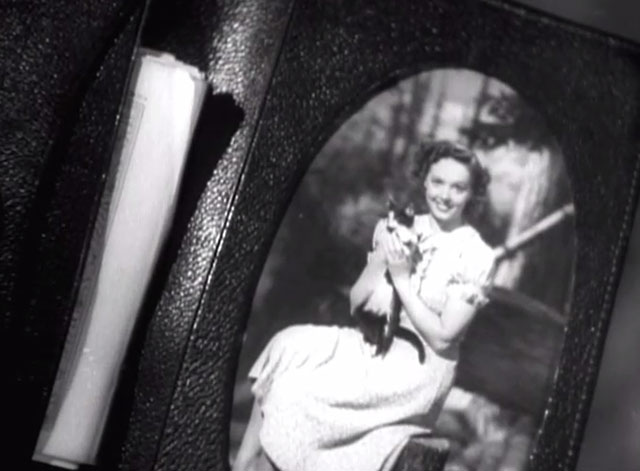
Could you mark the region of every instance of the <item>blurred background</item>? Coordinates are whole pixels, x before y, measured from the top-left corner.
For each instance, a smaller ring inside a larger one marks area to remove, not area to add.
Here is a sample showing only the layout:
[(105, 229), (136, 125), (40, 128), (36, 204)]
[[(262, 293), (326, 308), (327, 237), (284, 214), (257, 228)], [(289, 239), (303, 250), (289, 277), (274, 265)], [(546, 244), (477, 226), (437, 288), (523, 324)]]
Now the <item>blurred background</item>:
[[(628, 253), (607, 337), (598, 380), (578, 461), (577, 471), (636, 471), (640, 469), (640, 361), (640, 317), (638, 311), (640, 298), (640, 210), (636, 215)], [(640, 43), (640, 0), (517, 0), (521, 3)]]
[(423, 73), (404, 80), (380, 92), (358, 111), (333, 135), (314, 160), (291, 203), (274, 242), (257, 289), (238, 370), (231, 434), (232, 457), (242, 436), (253, 400), (245, 374), (271, 336), (288, 325), (302, 323), (346, 325), (350, 323), (347, 292), (363, 267), (376, 221), (385, 214), (388, 194), (410, 196), (419, 204), (424, 196), (407, 184), (407, 174), (420, 141), (447, 138), (467, 145), (475, 150), (492, 175), (486, 211), (472, 222), (486, 240), (501, 255), (490, 303), (477, 315), (464, 340), (456, 383), (437, 425), (437, 433), (450, 439), (452, 448), (447, 471), (523, 470), (546, 402), (562, 340), (572, 292), (575, 241), (571, 194), (560, 150), (538, 114), (523, 102), (516, 92), (499, 81), (471, 71), (450, 69)]

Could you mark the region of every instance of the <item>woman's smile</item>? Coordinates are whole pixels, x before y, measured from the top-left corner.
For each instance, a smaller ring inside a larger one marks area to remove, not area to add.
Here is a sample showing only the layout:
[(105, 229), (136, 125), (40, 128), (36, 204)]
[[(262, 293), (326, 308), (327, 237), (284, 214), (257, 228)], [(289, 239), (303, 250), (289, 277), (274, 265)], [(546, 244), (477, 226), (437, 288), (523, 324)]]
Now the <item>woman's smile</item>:
[(449, 203), (451, 202), (444, 202), (437, 198), (435, 199), (434, 200), (434, 204), (436, 208), (444, 212), (446, 212), (452, 209), (454, 207)]
[(431, 214), (435, 221), (444, 230), (451, 230), (462, 224), (464, 210), (471, 197), (471, 175), (468, 167), (452, 158), (443, 158), (431, 166), (424, 183), (427, 203)]

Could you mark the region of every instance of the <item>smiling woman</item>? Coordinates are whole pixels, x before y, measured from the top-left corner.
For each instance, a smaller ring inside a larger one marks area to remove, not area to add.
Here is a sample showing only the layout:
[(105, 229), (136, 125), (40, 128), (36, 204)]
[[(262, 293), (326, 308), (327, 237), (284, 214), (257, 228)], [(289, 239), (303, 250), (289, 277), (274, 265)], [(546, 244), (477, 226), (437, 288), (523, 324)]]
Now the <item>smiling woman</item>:
[[(328, 141), (308, 171), (280, 228), (258, 285), (239, 367), (231, 438), (233, 471), (354, 469), (360, 471), (394, 470), (415, 436), (436, 435), (447, 438), (451, 451), (447, 469), (475, 470), (488, 460), (498, 442), (509, 465), (523, 466), (550, 379), (569, 293), (573, 251), (558, 252), (571, 244), (572, 228), (556, 210), (570, 205), (559, 149), (542, 124), (511, 89), (498, 81), (469, 71), (443, 69), (414, 76), (375, 96)], [(546, 282), (531, 282), (532, 262), (541, 251), (558, 259), (553, 287), (560, 294), (549, 294)], [(553, 326), (527, 312), (553, 312)], [(521, 301), (516, 306), (503, 301), (516, 297)]]
[(486, 172), (473, 152), (445, 141), (425, 145), (416, 155), (417, 176), (426, 190), (427, 214), (417, 215), (403, 231), (411, 233), (412, 250), (394, 223), (393, 212), (377, 224), (367, 263), (351, 290), (351, 313), (364, 309), (385, 321), (393, 311), (389, 302), (380, 302), (380, 277), (387, 277), (399, 308), (399, 328), (403, 334), (381, 352), (369, 348), (369, 339), (358, 330), (350, 327), (301, 325), (287, 328), (276, 335), (262, 352), (249, 373), (256, 402), (234, 465), (236, 471), (246, 471), (260, 461), (265, 469), (296, 470), (357, 469), (363, 471), (391, 468), (395, 457), (410, 437), (429, 432), (452, 385), (462, 335), (479, 308), (486, 304), (494, 253), (467, 222), (464, 215), (472, 201), (477, 202), (486, 192)]
[(426, 198), (432, 217), (444, 228), (452, 228), (462, 224), (462, 217), (470, 196), (470, 172), (464, 165), (451, 158), (444, 158), (433, 165), (425, 181)]
[(485, 202), (488, 184), (490, 180), (489, 174), (474, 154), (466, 148), (447, 141), (429, 143), (426, 150), (427, 158), (420, 163), (416, 173), (418, 178), (424, 182), (425, 194), (430, 213), (444, 229), (454, 227), (463, 224), (465, 216), (472, 216), (481, 210)]

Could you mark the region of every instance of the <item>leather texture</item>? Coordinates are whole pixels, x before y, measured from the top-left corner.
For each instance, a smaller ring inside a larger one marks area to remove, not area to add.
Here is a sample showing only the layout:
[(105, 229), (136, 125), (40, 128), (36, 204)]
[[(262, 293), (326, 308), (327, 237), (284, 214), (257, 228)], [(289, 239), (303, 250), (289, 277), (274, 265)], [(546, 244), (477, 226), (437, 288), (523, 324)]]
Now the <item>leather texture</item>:
[(11, 447), (5, 447), (4, 462), (12, 469), (29, 469), (38, 467), (30, 459), (44, 414), (68, 326), (78, 270), (109, 160), (118, 112), (145, 3), (113, 0), (109, 2), (11, 2), (0, 5), (0, 62), (2, 69), (0, 144), (0, 191), (2, 203), (2, 231), (0, 235), (0, 296), (3, 391), (1, 404), (4, 429), (12, 435)]
[[(392, 3), (381, 0), (227, 0), (153, 1), (143, 35), (143, 45), (163, 49), (205, 70), (213, 91), (205, 105), (179, 204), (176, 224), (151, 287), (116, 402), (119, 406), (110, 426), (101, 468), (131, 470), (226, 470), (229, 421), (236, 365), (253, 293), (271, 243), (294, 190), (320, 147), (353, 111), (384, 86), (418, 71), (447, 66), (469, 68), (496, 77), (512, 86), (543, 115), (564, 151), (577, 211), (578, 262), (572, 313), (553, 395), (531, 463), (532, 471), (573, 470), (592, 392), (638, 191), (638, 120), (640, 53), (636, 47), (500, 1), (405, 0)], [(7, 379), (2, 406), (3, 417), (18, 417), (2, 424), (14, 437), (6, 459), (17, 469), (40, 469), (28, 462), (45, 409), (69, 319), (77, 275), (108, 163), (117, 114), (142, 13), (142, 2), (14, 2), (0, 7), (0, 61), (2, 68), (0, 147), (0, 199), (2, 206), (0, 232), (0, 293), (4, 371)]]
[[(227, 87), (247, 114), (221, 164), (201, 198), (168, 279), (168, 283), (150, 323), (140, 366), (125, 469), (182, 470), (226, 469), (228, 439), (227, 434), (236, 364), (253, 292), (273, 238), (293, 192), (317, 151), (346, 118), (381, 88), (415, 72), (438, 67), (461, 67), (476, 70), (509, 83), (542, 114), (564, 153), (575, 202), (578, 251), (573, 308), (554, 389), (530, 465), (534, 471), (573, 470), (590, 399), (637, 196), (638, 180), (639, 52), (637, 47), (498, 1), (356, 1), (297, 0), (254, 138), (250, 132), (265, 81), (244, 81), (236, 72), (258, 74), (265, 71), (249, 49), (231, 47), (260, 37), (243, 28), (253, 28), (251, 21), (223, 21), (214, 55), (221, 72), (209, 68), (214, 88)], [(269, 7), (282, 14), (268, 17), (281, 27), (286, 20), (285, 7)], [(242, 166), (241, 183), (235, 197), (229, 201), (230, 189)], [(251, 148), (246, 167), (241, 163), (242, 153)], [(161, 426), (159, 409), (169, 408)], [(239, 69), (235, 59), (247, 66)]]
[[(264, 99), (288, 21), (292, 2), (288, 0), (204, 2), (200, 0), (181, 2), (158, 0), (152, 4), (142, 38), (142, 45), (169, 51), (181, 59), (198, 65), (206, 72), (213, 94), (204, 109), (185, 176), (200, 183), (186, 182), (177, 209), (178, 219), (149, 296), (148, 311), (142, 315), (148, 321), (141, 328), (144, 339), (142, 351), (132, 353), (141, 360), (138, 373), (130, 376), (136, 385), (128, 434), (120, 467), (129, 470), (176, 470), (217, 469), (226, 461), (225, 449), (217, 444), (226, 439), (231, 400), (221, 382), (216, 385), (214, 378), (232, 373), (229, 342), (237, 341), (237, 335), (225, 335), (240, 332), (234, 317), (217, 319), (214, 329), (217, 333), (215, 344), (201, 345), (209, 351), (226, 352), (226, 361), (218, 359), (215, 365), (209, 363), (211, 357), (205, 355), (202, 369), (182, 361), (194, 348), (192, 332), (200, 317), (203, 297), (208, 293), (208, 279), (216, 264), (216, 256), (230, 208), (259, 119)], [(209, 387), (188, 391), (197, 393), (203, 420), (185, 416), (184, 409), (193, 399), (184, 395), (182, 384), (200, 375)]]

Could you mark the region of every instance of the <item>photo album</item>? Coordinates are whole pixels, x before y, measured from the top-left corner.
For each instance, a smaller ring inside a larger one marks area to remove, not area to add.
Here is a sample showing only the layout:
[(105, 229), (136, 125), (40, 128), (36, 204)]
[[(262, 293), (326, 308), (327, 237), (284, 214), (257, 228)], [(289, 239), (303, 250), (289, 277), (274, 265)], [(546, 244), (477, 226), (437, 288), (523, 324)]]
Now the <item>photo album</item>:
[[(27, 235), (30, 247), (21, 258), (6, 338), (17, 359), (7, 373), (7, 391), (23, 418), (15, 423), (16, 448), (11, 455), (20, 468), (143, 471), (603, 471), (580, 458), (584, 446), (606, 439), (587, 428), (592, 404), (596, 422), (602, 381), (609, 376), (609, 349), (619, 308), (632, 311), (633, 275), (640, 236), (632, 232), (640, 187), (640, 44), (581, 16), (511, 0), (352, 0), (186, 1), (152, 0), (123, 11), (119, 33), (80, 100), (70, 137), (57, 139), (44, 166)], [(640, 385), (618, 382), (620, 391), (638, 390)]]

